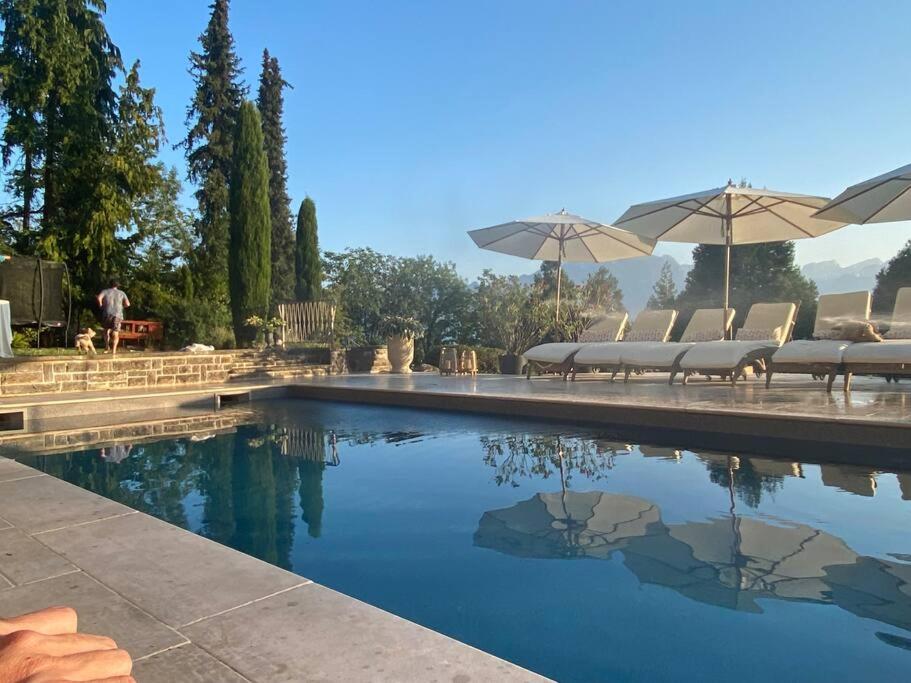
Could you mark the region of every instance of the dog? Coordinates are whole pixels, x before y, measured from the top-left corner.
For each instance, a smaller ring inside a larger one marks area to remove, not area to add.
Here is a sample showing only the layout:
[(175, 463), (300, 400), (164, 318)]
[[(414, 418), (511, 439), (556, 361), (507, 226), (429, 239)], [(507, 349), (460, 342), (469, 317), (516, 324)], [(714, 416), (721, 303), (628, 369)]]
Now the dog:
[(94, 330), (90, 328), (83, 328), (81, 332), (74, 337), (74, 346), (80, 354), (89, 354), (96, 355), (96, 351), (92, 339), (96, 334)]

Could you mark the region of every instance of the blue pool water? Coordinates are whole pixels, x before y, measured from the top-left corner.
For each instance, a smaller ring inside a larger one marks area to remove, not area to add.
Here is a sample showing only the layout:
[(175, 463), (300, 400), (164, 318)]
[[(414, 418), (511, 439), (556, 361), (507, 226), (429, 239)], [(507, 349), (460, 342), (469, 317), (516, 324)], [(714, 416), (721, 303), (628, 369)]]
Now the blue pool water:
[(911, 666), (911, 473), (877, 472), (858, 466), (814, 465), (785, 460), (625, 444), (592, 429), (432, 412), (298, 401), (266, 403), (262, 422), (202, 440), (185, 438), (60, 455), (20, 458), (33, 466), (562, 681), (669, 680), (902, 680)]

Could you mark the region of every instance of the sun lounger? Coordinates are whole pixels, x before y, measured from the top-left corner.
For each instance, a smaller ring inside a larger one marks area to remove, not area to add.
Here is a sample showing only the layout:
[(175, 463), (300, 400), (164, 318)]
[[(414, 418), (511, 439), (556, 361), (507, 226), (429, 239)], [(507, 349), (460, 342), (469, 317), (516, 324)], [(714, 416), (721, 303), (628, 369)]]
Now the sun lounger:
[(624, 381), (628, 381), (631, 372), (651, 370), (670, 373), (669, 384), (673, 384), (674, 379), (680, 370), (679, 362), (686, 353), (699, 344), (723, 340), (732, 322), (735, 313), (734, 309), (699, 309), (694, 312), (679, 342), (645, 342), (624, 344), (620, 356), (620, 362), (625, 372)]
[(758, 372), (764, 371), (771, 357), (790, 337), (796, 317), (797, 306), (792, 303), (759, 303), (751, 306), (743, 325), (738, 331), (734, 340), (712, 341), (694, 345), (681, 359), (680, 367), (683, 372), (683, 384), (687, 384), (689, 377), (695, 373), (708, 376), (719, 375), (735, 384), (747, 367), (752, 365)]
[(774, 353), (768, 368), (766, 379), (766, 387), (770, 385), (773, 374), (780, 373), (795, 373), (810, 374), (816, 377), (827, 377), (826, 390), (830, 391), (843, 361), (844, 352), (853, 343), (838, 338), (837, 326), (844, 323), (869, 321), (871, 296), (869, 292), (852, 292), (854, 293), (821, 295), (819, 300), (813, 334), (814, 340), (801, 340), (788, 342)]
[(861, 342), (853, 344), (846, 349), (843, 358), (845, 376), (844, 383), (845, 392), (850, 390), (851, 380), (854, 374), (884, 375), (888, 380), (911, 376), (911, 287), (900, 288), (897, 294), (893, 314), (889, 328), (883, 335), (883, 342)]
[(592, 325), (581, 334), (579, 342), (561, 342), (541, 344), (530, 349), (523, 354), (528, 363), (527, 378), (530, 378), (534, 369), (544, 372), (559, 372), (565, 378), (572, 365), (572, 359), (574, 355), (586, 342), (615, 342), (623, 336), (628, 319), (628, 314), (624, 312), (615, 312), (606, 314), (595, 319)]
[(578, 370), (585, 367), (603, 369), (611, 372), (611, 382), (622, 368), (620, 355), (626, 346), (633, 343), (662, 343), (666, 342), (677, 316), (677, 310), (644, 310), (637, 315), (630, 330), (625, 336), (623, 342), (591, 343), (583, 345), (575, 354), (572, 361), (572, 379), (574, 379)]

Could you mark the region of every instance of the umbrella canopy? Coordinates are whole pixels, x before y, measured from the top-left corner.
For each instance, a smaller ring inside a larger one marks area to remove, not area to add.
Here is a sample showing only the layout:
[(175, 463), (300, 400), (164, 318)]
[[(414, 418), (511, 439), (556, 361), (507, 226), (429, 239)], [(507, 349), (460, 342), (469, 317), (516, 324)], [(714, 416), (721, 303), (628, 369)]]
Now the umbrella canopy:
[(828, 202), (829, 198), (745, 187), (738, 187), (729, 182), (727, 186), (696, 193), (631, 206), (616, 222), (617, 226), (655, 240), (718, 245), (726, 245), (724, 284), (724, 307), (729, 309), (730, 247), (736, 245), (785, 241), (820, 236), (844, 226), (848, 222), (818, 218), (813, 215)]
[(558, 262), (557, 297), (557, 317), (559, 320), (560, 288), (563, 261), (598, 263), (648, 255), (654, 250), (655, 243), (652, 239), (572, 214), (563, 210), (558, 213), (517, 220), (486, 228), (469, 231), (469, 235), (480, 248), (530, 259)]
[(635, 497), (611, 494), (599, 491), (583, 492), (565, 491), (561, 493), (539, 493), (530, 499), (507, 508), (484, 512), (474, 537), (474, 545), (496, 550), (513, 556), (543, 559), (592, 558), (607, 559), (614, 550), (622, 549), (630, 538), (664, 532), (658, 507), (651, 502)]
[(849, 187), (828, 203), (816, 214), (817, 218), (861, 224), (911, 220), (911, 165), (907, 165), (884, 174)]

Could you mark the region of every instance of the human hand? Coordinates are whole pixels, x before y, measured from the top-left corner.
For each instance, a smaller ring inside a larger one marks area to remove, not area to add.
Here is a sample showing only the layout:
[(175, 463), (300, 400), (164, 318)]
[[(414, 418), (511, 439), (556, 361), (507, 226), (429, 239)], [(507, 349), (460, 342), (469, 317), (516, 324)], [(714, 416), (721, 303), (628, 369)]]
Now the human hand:
[[(0, 636), (0, 683), (67, 683), (71, 682), (100, 683), (136, 683), (131, 676), (132, 660), (127, 652), (118, 648), (115, 642), (108, 637), (76, 633), (76, 612), (68, 608), (52, 608), (38, 612), (0, 621), (0, 628), (7, 632)], [(20, 628), (24, 623), (47, 632)]]

